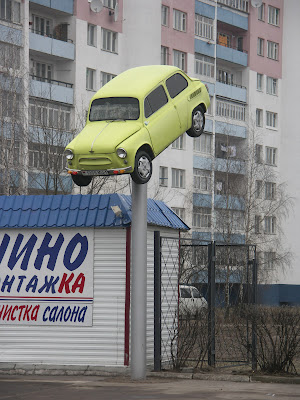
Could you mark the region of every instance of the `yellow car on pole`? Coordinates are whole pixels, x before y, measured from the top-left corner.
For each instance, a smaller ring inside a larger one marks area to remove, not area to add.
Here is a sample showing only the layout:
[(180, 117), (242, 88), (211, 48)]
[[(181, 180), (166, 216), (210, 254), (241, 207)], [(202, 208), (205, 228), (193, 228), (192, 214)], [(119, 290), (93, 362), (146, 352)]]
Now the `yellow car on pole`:
[(124, 174), (130, 174), (134, 182), (141, 184), (148, 182), (152, 174), (152, 160), (181, 135), (185, 132), (190, 136), (195, 137), (200, 136), (204, 130), (205, 120), (205, 113), (210, 104), (209, 94), (206, 87), (200, 80), (188, 77), (184, 72), (176, 67), (155, 65), (132, 68), (122, 73), (106, 84), (92, 97), (85, 127), (66, 147), (67, 169), (75, 184), (79, 186), (87, 186), (91, 181), (93, 176), (104, 176)]

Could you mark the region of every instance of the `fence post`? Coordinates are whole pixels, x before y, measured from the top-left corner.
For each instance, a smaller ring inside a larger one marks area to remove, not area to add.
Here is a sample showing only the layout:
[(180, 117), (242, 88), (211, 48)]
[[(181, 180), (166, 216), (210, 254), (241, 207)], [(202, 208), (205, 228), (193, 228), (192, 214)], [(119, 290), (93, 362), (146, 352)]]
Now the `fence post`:
[(253, 266), (252, 273), (252, 285), (253, 289), (252, 294), (252, 301), (254, 309), (253, 317), (252, 322), (252, 369), (253, 371), (257, 370), (257, 330), (256, 326), (257, 320), (257, 312), (256, 314), (257, 308), (257, 278), (258, 276), (257, 271), (258, 265), (256, 261), (256, 258), (254, 258), (252, 268)]
[(155, 231), (154, 234), (154, 371), (161, 371), (161, 239), (159, 231)]
[(216, 245), (214, 240), (208, 246), (208, 261), (209, 259), (208, 267), (208, 365), (215, 367), (215, 296), (216, 292), (215, 287), (215, 272), (216, 250)]

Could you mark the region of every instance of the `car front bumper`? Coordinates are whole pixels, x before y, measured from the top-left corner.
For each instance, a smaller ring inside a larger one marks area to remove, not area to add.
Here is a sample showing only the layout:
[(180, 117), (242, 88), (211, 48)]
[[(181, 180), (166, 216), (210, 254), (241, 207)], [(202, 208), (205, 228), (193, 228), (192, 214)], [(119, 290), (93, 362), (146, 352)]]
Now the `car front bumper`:
[(74, 175), (93, 176), (107, 176), (118, 175), (127, 174), (132, 172), (132, 168), (133, 167), (129, 166), (125, 168), (100, 170), (83, 170), (71, 169), (67, 168), (66, 167), (68, 174)]

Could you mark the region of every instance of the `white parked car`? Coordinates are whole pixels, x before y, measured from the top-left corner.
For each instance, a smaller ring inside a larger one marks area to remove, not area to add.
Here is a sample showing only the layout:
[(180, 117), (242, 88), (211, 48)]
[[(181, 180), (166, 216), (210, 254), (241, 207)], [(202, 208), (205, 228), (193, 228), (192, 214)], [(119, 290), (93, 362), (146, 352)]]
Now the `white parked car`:
[(180, 296), (179, 301), (179, 314), (183, 315), (186, 314), (191, 314), (195, 315), (196, 314), (202, 309), (207, 307), (207, 303), (206, 299), (202, 296), (201, 295), (199, 291), (196, 287), (188, 285), (180, 285), (179, 288), (179, 292)]

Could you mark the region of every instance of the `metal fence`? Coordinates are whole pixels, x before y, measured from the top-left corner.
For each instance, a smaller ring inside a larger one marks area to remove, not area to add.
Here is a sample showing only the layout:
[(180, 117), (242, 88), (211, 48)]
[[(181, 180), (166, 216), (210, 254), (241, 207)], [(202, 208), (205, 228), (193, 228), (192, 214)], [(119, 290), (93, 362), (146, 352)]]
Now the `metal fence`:
[[(213, 242), (196, 242), (191, 239), (178, 239), (162, 237), (156, 231), (155, 250), (155, 300), (155, 370), (166, 368), (182, 369), (183, 367), (202, 368), (206, 366), (220, 366), (250, 364), (255, 368), (255, 357), (256, 339), (253, 321), (245, 315), (248, 303), (256, 305), (257, 274), (255, 246), (239, 245), (226, 245)], [(182, 298), (180, 296), (181, 285), (193, 286), (204, 299), (203, 306), (196, 309), (185, 309), (181, 307)], [(239, 335), (244, 335), (244, 342), (242, 347), (236, 339), (234, 325), (239, 324)]]

